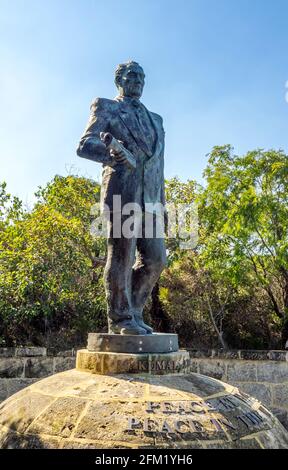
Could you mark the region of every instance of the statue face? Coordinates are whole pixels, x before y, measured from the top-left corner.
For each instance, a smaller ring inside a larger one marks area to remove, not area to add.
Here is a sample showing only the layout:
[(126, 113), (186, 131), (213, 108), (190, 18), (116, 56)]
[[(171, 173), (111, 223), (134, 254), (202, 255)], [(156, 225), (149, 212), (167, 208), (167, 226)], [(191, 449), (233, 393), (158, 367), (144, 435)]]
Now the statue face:
[(133, 67), (126, 69), (122, 76), (121, 81), (119, 85), (119, 90), (121, 95), (133, 98), (140, 98), (142, 94), (145, 82), (145, 76), (142, 68), (138, 67)]

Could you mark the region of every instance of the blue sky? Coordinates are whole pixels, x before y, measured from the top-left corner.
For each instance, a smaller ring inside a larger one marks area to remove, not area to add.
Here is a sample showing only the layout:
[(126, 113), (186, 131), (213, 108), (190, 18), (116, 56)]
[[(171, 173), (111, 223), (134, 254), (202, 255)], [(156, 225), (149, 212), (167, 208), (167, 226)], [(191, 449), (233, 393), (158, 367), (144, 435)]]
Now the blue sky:
[(288, 152), (288, 104), (285, 100), (285, 85), (288, 79), (288, 0), (33, 0), (0, 0), (0, 179), (7, 182), (9, 191), (21, 197), (26, 202), (31, 202), (38, 185), (43, 185), (56, 174), (76, 173), (99, 180), (102, 166), (76, 157), (75, 149), (87, 120), (91, 101), (97, 96), (115, 98), (114, 71), (118, 63), (131, 59), (138, 61), (143, 67), (146, 74), (146, 84), (142, 100), (147, 107), (163, 116), (166, 133), (165, 177), (177, 175), (183, 180), (190, 178), (200, 181), (207, 159), (206, 155), (214, 145), (231, 143), (238, 154), (256, 148), (281, 148)]

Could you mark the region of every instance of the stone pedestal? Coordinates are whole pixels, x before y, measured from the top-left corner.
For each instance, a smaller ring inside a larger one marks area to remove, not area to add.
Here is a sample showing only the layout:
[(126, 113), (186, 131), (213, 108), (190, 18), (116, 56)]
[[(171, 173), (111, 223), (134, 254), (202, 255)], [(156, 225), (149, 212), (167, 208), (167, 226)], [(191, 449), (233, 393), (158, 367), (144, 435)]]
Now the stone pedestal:
[(77, 351), (76, 369), (80, 371), (84, 371), (96, 374), (121, 374), (125, 373), (136, 374), (147, 374), (158, 375), (176, 373), (188, 373), (190, 370), (190, 360), (188, 352), (183, 350), (179, 352), (178, 341), (178, 335), (174, 334), (156, 333), (149, 335), (126, 335), (99, 333), (90, 333), (88, 336), (87, 350), (81, 350)]
[(96, 374), (122, 374), (124, 373), (157, 375), (186, 373), (190, 373), (190, 362), (189, 353), (183, 350), (171, 353), (155, 354), (138, 354), (103, 352), (93, 352), (86, 350), (80, 350), (77, 352), (76, 369), (80, 371), (84, 371)]

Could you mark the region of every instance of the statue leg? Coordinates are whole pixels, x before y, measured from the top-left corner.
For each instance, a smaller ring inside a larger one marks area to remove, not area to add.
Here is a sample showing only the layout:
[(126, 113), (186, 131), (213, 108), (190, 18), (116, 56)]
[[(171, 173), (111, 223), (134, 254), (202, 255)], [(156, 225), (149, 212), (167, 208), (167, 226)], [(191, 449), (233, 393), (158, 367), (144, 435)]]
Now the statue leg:
[[(110, 220), (108, 220), (107, 243), (107, 260), (104, 272), (104, 281), (107, 303), (107, 311), (108, 317), (109, 333), (132, 334), (146, 334), (146, 330), (142, 328), (136, 323), (130, 303), (130, 288), (131, 272), (135, 257), (136, 245), (136, 237), (128, 238), (123, 237), (121, 230), (119, 233), (119, 222), (121, 229), (123, 220), (121, 218), (121, 214), (110, 214)], [(117, 223), (118, 225), (116, 231), (114, 228)]]
[(132, 271), (131, 290), (131, 303), (135, 319), (140, 327), (145, 328), (148, 334), (153, 332), (152, 328), (144, 323), (143, 318), (143, 308), (155, 285), (162, 271), (165, 267), (167, 263), (165, 244), (164, 238), (146, 238), (144, 237), (137, 240), (137, 253), (136, 262), (133, 267)]

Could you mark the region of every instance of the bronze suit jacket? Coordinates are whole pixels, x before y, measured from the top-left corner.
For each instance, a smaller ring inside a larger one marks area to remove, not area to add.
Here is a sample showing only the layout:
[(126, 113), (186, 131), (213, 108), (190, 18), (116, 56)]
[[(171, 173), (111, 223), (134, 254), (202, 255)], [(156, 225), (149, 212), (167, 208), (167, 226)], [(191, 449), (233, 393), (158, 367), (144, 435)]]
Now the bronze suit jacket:
[[(91, 113), (87, 126), (81, 139), (77, 151), (79, 156), (103, 163), (101, 195), (101, 207), (103, 211), (104, 204), (112, 210), (113, 195), (121, 195), (122, 206), (127, 203), (138, 203), (144, 209), (144, 203), (165, 203), (164, 196), (164, 133), (162, 117), (146, 110), (154, 127), (156, 138), (156, 142), (152, 153), (145, 143), (145, 136), (140, 128), (135, 114), (128, 103), (124, 101), (98, 98), (91, 105)], [(131, 169), (124, 164), (118, 163), (113, 160), (108, 151), (104, 152), (99, 152), (100, 132), (109, 132), (118, 140), (122, 141), (124, 145), (135, 157), (137, 164), (136, 169)]]

